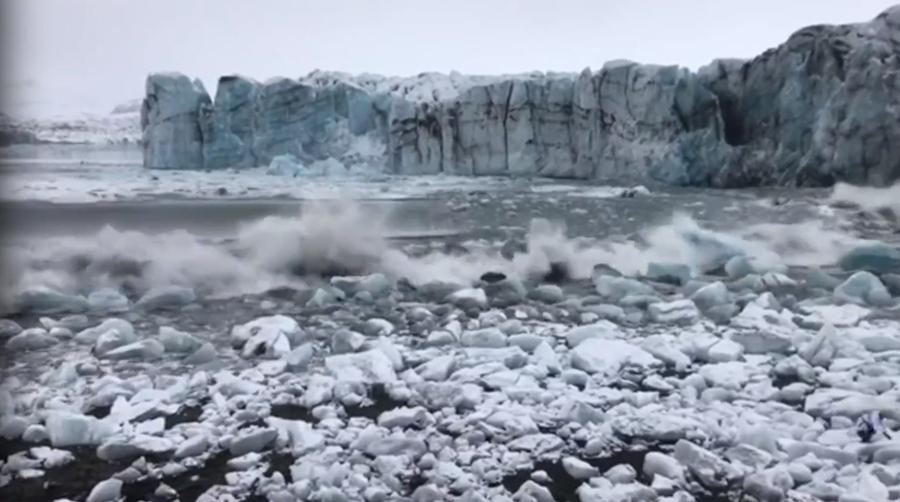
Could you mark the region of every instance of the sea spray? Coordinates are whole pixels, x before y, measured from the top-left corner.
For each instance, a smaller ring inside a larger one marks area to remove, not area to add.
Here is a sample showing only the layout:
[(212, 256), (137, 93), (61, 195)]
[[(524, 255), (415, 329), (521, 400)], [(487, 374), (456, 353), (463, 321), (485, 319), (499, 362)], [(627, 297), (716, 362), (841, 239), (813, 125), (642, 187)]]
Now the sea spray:
[(60, 237), (33, 239), (5, 251), (5, 291), (14, 292), (43, 285), (63, 292), (86, 294), (103, 287), (115, 288), (135, 298), (153, 287), (174, 285), (194, 288), (201, 296), (230, 297), (258, 293), (277, 287), (303, 287), (311, 276), (380, 273), (416, 284), (437, 281), (471, 284), (488, 270), (525, 278), (546, 272), (552, 263), (563, 263), (572, 279), (588, 279), (595, 265), (606, 264), (627, 275), (644, 275), (650, 262), (684, 263), (700, 271), (720, 262), (724, 256), (741, 254), (786, 265), (817, 266), (831, 264), (861, 241), (812, 219), (790, 225), (770, 224), (751, 225), (728, 232), (717, 232), (704, 228), (686, 215), (678, 215), (660, 224), (650, 225), (632, 240), (622, 235), (569, 235), (565, 223), (538, 218), (532, 221), (526, 237), (526, 249), (507, 259), (498, 251), (504, 242), (468, 246), (468, 253), (431, 252), (413, 256), (392, 240), (389, 209), (374, 211), (352, 200), (307, 204), (298, 215), (263, 218), (243, 225), (232, 239), (215, 241), (183, 231), (150, 234), (107, 227), (91, 237)]

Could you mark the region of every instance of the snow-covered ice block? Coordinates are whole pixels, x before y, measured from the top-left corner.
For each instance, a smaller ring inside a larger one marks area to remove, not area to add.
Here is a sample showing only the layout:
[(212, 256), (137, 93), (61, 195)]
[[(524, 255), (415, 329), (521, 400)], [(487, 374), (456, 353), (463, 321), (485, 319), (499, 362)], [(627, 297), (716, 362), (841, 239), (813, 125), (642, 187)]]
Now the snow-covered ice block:
[(45, 421), (51, 444), (55, 447), (61, 447), (98, 444), (115, 432), (115, 428), (110, 424), (94, 417), (63, 411), (54, 411), (49, 413)]
[(181, 307), (196, 301), (196, 295), (193, 289), (179, 286), (169, 286), (167, 287), (154, 288), (147, 292), (136, 302), (135, 306), (147, 310)]
[(325, 366), (336, 378), (342, 381), (348, 381), (368, 383), (387, 383), (394, 382), (397, 378), (392, 360), (380, 350), (374, 349), (363, 352), (350, 354), (331, 355), (325, 359)]
[(625, 366), (636, 367), (644, 371), (657, 366), (661, 366), (662, 362), (646, 351), (639, 347), (621, 340), (591, 338), (582, 342), (571, 351), (571, 363), (573, 367), (591, 374), (599, 374), (605, 376), (611, 376), (616, 374)]

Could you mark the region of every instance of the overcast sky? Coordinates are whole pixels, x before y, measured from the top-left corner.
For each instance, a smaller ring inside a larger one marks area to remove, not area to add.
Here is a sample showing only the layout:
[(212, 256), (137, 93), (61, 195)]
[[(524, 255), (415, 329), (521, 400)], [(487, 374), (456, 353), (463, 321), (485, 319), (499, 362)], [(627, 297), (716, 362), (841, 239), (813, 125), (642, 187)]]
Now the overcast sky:
[[(641, 62), (684, 65), (694, 69), (716, 57), (751, 57), (780, 43), (802, 25), (867, 21), (898, 0), (766, 0), (744, 1), (712, 0), (407, 0), (2, 0), (4, 7), (4, 57), (3, 83), (32, 81), (27, 97), (41, 114), (81, 111), (104, 112), (120, 101), (141, 97), (147, 72), (176, 70), (202, 79), (212, 93), (219, 74), (240, 73), (263, 80), (274, 75), (299, 76), (315, 69), (405, 75), (428, 71), (475, 73), (509, 73), (536, 70), (579, 71), (587, 66), (597, 69), (610, 59), (631, 59)], [(16, 94), (20, 103), (27, 99), (21, 84)]]

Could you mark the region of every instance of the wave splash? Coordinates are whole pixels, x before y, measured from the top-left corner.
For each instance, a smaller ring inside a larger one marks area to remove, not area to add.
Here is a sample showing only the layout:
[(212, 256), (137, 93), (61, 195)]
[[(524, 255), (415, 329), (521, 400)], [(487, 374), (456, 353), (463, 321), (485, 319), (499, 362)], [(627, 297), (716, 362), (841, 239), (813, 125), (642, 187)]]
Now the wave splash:
[(420, 257), (406, 252), (393, 241), (388, 216), (346, 201), (313, 203), (296, 217), (268, 217), (243, 226), (234, 238), (226, 241), (209, 241), (184, 231), (150, 234), (107, 227), (89, 239), (65, 237), (35, 240), (5, 252), (4, 291), (15, 293), (42, 285), (62, 292), (87, 294), (100, 288), (115, 288), (134, 298), (154, 287), (177, 285), (194, 288), (200, 296), (227, 297), (261, 293), (274, 287), (306, 287), (314, 277), (379, 273), (416, 284), (437, 281), (472, 284), (488, 270), (524, 279), (547, 272), (552, 264), (564, 264), (573, 279), (588, 279), (597, 263), (609, 265), (628, 275), (642, 275), (650, 262), (687, 263), (699, 271), (708, 268), (724, 252), (740, 251), (762, 261), (791, 266), (822, 266), (830, 264), (863, 241), (815, 220), (791, 225), (761, 224), (726, 233), (707, 230), (684, 214), (629, 237), (569, 237), (565, 224), (542, 219), (533, 220), (527, 233), (525, 250), (505, 259), (499, 242), (468, 246), (466, 254), (431, 251)]

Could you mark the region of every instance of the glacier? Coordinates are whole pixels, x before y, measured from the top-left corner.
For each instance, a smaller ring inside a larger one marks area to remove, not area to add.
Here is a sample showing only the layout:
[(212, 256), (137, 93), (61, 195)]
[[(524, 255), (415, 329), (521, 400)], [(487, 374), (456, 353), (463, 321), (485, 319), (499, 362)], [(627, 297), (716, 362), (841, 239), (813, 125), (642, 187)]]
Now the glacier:
[[(150, 73), (141, 110), (144, 167), (155, 169), (219, 169), (266, 166), (278, 155), (292, 155), (304, 163), (336, 158), (348, 168), (355, 163), (375, 164), (388, 173), (512, 176), (652, 182), (674, 185), (730, 188), (773, 185), (794, 186), (828, 186), (838, 181), (885, 187), (900, 177), (900, 4), (865, 23), (809, 26), (796, 32), (781, 45), (750, 60), (719, 59), (695, 72), (685, 68), (612, 61), (597, 71), (586, 69), (579, 73), (537, 73), (493, 77), (427, 73), (406, 79), (316, 71), (302, 78), (278, 78), (262, 82), (238, 75), (221, 76), (213, 99), (200, 82), (179, 73)], [(371, 155), (360, 155), (359, 141), (379, 145)]]

